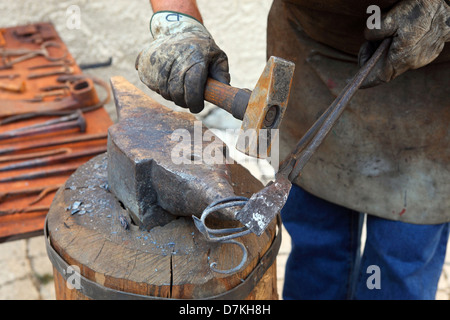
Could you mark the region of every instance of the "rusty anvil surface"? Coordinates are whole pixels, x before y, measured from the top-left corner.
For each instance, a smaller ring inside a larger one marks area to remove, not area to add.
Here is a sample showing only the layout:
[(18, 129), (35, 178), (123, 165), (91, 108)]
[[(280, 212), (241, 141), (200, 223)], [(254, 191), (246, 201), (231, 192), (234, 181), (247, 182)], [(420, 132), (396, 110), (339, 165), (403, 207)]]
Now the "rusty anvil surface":
[[(165, 223), (176, 216), (200, 216), (203, 210), (213, 201), (227, 197), (234, 196), (229, 169), (225, 163), (225, 157), (221, 149), (219, 153), (223, 158), (215, 164), (200, 163), (176, 164), (172, 159), (172, 150), (181, 141), (177, 139), (172, 140), (172, 133), (178, 129), (187, 130), (192, 138), (188, 145), (193, 145), (195, 117), (188, 113), (174, 111), (154, 101), (145, 94), (122, 77), (112, 77), (111, 82), (119, 121), (108, 129), (108, 183), (111, 190), (129, 212), (134, 222), (147, 230), (151, 223)], [(202, 143), (202, 151), (212, 142), (207, 141)], [(185, 156), (189, 158), (199, 155), (191, 154)], [(202, 126), (203, 133), (206, 128)], [(220, 140), (215, 136), (216, 142)]]

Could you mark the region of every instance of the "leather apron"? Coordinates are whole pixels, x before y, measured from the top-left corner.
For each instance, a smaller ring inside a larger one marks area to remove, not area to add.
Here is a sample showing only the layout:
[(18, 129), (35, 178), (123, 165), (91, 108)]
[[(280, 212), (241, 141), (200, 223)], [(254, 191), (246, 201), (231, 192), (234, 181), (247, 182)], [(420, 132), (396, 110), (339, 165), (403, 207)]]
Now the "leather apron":
[[(450, 221), (450, 51), (448, 43), (440, 56), (432, 63), (424, 67), (407, 72), (387, 84), (358, 91), (333, 129), (294, 182), (310, 193), (329, 201), (355, 210), (388, 219), (420, 224), (436, 224)], [(269, 15), (268, 30), (268, 56), (278, 56), (294, 62), (296, 66), (290, 99), (280, 132), (280, 161), (288, 155), (302, 136), (331, 103), (357, 71), (357, 51), (364, 41), (363, 32), (368, 15), (365, 11), (369, 4), (364, 1), (304, 1), (287, 1), (275, 0)], [(380, 5), (384, 10), (396, 1), (385, 1)]]

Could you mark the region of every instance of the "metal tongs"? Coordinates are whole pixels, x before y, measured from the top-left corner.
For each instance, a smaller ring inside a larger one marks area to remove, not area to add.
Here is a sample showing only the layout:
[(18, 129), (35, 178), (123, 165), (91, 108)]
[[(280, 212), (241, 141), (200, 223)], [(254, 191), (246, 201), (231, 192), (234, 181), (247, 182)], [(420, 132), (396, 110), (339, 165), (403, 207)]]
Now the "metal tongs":
[[(250, 199), (243, 197), (234, 197), (220, 200), (208, 206), (203, 212), (200, 219), (194, 216), (195, 224), (199, 231), (210, 241), (236, 244), (242, 248), (243, 254), (241, 263), (235, 268), (228, 270), (217, 270), (215, 261), (210, 266), (213, 271), (227, 274), (235, 272), (244, 266), (247, 258), (247, 252), (244, 245), (232, 239), (252, 233), (260, 236), (271, 222), (280, 212), (286, 202), (294, 179), (299, 175), (314, 153), (326, 137), (342, 114), (351, 99), (367, 77), (377, 62), (387, 51), (391, 42), (391, 38), (384, 39), (372, 56), (361, 68), (340, 94), (300, 140), (292, 151), (282, 163), (279, 170), (275, 176), (275, 180), (270, 182), (260, 191), (252, 195)], [(206, 226), (205, 221), (208, 215), (221, 209), (236, 206), (242, 206), (241, 210), (237, 211), (235, 218), (244, 224), (244, 227), (227, 229), (211, 229)], [(225, 234), (224, 236), (216, 236)]]

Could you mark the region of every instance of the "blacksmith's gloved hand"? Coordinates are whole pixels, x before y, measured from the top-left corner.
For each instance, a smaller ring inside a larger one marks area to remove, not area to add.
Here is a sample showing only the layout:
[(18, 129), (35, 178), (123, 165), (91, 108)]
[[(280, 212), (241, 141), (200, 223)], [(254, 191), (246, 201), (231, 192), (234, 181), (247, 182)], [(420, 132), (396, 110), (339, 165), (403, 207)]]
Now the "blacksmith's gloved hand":
[(445, 42), (450, 41), (450, 6), (446, 0), (406, 0), (401, 1), (381, 18), (381, 29), (365, 29), (365, 37), (368, 41), (361, 46), (359, 54), (359, 63), (361, 67), (370, 57), (384, 38), (392, 37), (392, 42), (388, 52), (375, 66), (371, 73), (363, 84), (362, 88), (370, 87), (393, 80), (407, 70), (419, 68), (433, 61), (443, 49)]
[(204, 107), (204, 90), (208, 76), (225, 84), (230, 84), (230, 79), (227, 56), (216, 44), (204, 25), (194, 18), (180, 13), (162, 11), (154, 14), (150, 23), (150, 30), (154, 38), (150, 45), (141, 52), (137, 58), (136, 65), (141, 81), (151, 89), (162, 95), (165, 99), (173, 101), (177, 105), (185, 108), (189, 108), (192, 113), (199, 113)]

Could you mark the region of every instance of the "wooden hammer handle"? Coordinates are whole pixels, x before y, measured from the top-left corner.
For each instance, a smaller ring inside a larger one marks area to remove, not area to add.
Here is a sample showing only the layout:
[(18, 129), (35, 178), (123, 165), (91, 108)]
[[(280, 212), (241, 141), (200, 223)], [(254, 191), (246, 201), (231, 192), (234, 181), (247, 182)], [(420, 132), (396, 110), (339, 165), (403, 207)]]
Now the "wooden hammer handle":
[(208, 77), (206, 85), (204, 95), (206, 101), (210, 102), (232, 114), (236, 118), (242, 121), (250, 98), (251, 92), (248, 90), (236, 88), (222, 83), (218, 81)]

